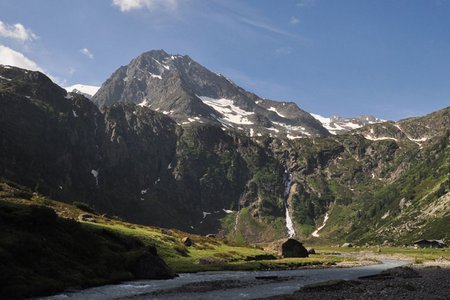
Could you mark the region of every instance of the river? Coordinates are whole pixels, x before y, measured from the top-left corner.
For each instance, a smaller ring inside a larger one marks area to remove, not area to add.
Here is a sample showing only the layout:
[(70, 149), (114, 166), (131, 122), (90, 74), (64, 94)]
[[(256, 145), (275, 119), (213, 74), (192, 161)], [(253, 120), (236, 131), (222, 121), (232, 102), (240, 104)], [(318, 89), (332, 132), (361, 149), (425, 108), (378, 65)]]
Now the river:
[(69, 299), (73, 300), (84, 299), (102, 300), (111, 299), (227, 299), (251, 299), (292, 293), (304, 285), (336, 279), (352, 280), (360, 277), (379, 273), (384, 270), (408, 264), (408, 261), (396, 260), (384, 260), (381, 264), (347, 268), (306, 269), (277, 271), (226, 271), (191, 273), (184, 273), (175, 279), (167, 280), (151, 280), (127, 282), (119, 284), (102, 286), (83, 290), (77, 292), (61, 294), (40, 299), (51, 300)]

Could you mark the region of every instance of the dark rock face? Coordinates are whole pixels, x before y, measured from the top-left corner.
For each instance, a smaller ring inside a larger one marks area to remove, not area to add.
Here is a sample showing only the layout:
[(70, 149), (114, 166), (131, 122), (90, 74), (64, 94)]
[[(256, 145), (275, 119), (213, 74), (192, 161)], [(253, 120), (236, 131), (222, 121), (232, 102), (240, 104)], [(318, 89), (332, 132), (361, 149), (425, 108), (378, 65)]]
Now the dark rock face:
[(308, 251), (303, 245), (302, 243), (294, 239), (289, 239), (281, 245), (282, 255), (282, 256), (286, 258), (291, 257), (307, 257), (309, 256)]

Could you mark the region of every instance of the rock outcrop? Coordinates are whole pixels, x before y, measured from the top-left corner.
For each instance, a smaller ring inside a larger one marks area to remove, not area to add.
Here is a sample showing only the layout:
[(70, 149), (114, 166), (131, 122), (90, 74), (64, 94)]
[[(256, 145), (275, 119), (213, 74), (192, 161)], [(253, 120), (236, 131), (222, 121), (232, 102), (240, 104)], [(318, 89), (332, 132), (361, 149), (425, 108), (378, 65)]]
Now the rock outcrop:
[(302, 243), (294, 239), (287, 239), (281, 246), (281, 253), (284, 258), (295, 257), (307, 257), (309, 256), (308, 251), (303, 245)]

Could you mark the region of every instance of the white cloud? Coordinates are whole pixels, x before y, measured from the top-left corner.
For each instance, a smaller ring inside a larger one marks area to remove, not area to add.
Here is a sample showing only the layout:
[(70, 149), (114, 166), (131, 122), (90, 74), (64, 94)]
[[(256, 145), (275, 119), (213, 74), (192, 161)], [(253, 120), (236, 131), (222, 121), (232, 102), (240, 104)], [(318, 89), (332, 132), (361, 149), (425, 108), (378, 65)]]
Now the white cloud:
[(42, 69), (33, 61), (26, 57), (21, 53), (14, 50), (8, 47), (1, 45), (0, 46), (0, 64), (7, 65), (15, 66), (21, 68), (36, 71), (41, 71), (42, 73)]
[(47, 76), (54, 82), (62, 86), (65, 80), (60, 81), (60, 78), (51, 75), (44, 70), (35, 62), (27, 57), (23, 54), (8, 47), (0, 44), (0, 65), (8, 65), (17, 67), (33, 71), (38, 71), (43, 73)]
[(34, 40), (38, 38), (39, 37), (35, 34), (29, 29), (25, 28), (22, 24), (18, 23), (11, 25), (6, 24), (1, 21), (0, 22), (0, 37), (4, 37), (19, 40), (24, 42), (26, 41), (30, 41)]
[(164, 9), (173, 10), (177, 8), (179, 0), (113, 0), (113, 5), (118, 7), (123, 13), (128, 11), (141, 9), (145, 8), (149, 10)]
[(91, 59), (95, 58), (94, 57), (94, 56), (88, 48), (83, 48), (79, 50), (81, 51), (80, 52), (84, 55)]
[(290, 23), (291, 25), (295, 25), (299, 23), (300, 21), (299, 19), (293, 16), (292, 18), (291, 16)]
[(316, 0), (301, 0), (295, 5), (298, 7), (303, 7), (313, 5)]
[(281, 55), (287, 55), (292, 53), (293, 51), (292, 47), (281, 47), (275, 50), (276, 54)]

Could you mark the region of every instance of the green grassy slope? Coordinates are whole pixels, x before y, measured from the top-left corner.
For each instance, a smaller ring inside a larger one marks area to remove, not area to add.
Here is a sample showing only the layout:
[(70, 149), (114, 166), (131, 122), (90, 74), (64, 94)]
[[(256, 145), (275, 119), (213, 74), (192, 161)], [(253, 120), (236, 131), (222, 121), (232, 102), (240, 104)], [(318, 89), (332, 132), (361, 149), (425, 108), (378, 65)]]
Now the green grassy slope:
[[(52, 294), (68, 288), (81, 288), (139, 278), (135, 271), (139, 259), (151, 249), (156, 248), (159, 255), (174, 272), (191, 272), (211, 270), (241, 270), (282, 268), (289, 268), (308, 265), (328, 265), (344, 259), (319, 255), (301, 259), (255, 260), (255, 256), (263, 255), (266, 259), (275, 254), (249, 245), (233, 243), (223, 240), (185, 233), (177, 230), (172, 230), (126, 223), (115, 217), (95, 214), (87, 205), (76, 202), (76, 206), (49, 199), (10, 182), (0, 181), (0, 280), (0, 296), (8, 298), (18, 298)], [(192, 240), (192, 245), (188, 247), (181, 240), (187, 237)], [(89, 214), (89, 221), (80, 221), (79, 216)]]

